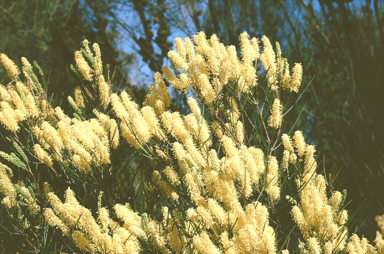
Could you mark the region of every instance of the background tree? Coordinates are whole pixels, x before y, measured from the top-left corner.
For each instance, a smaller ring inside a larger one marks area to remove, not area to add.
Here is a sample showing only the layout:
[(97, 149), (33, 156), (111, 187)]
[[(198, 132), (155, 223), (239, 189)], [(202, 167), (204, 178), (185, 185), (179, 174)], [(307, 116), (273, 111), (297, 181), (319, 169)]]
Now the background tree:
[[(78, 84), (75, 76), (70, 69), (70, 64), (73, 63), (74, 56), (73, 52), (79, 48), (83, 39), (88, 39), (91, 43), (98, 42), (103, 53), (103, 59), (110, 64), (111, 76), (115, 71), (115, 87), (119, 86), (132, 89), (125, 73), (128, 66), (132, 61), (133, 55), (118, 51), (116, 24), (109, 19), (108, 10), (115, 4), (111, 1), (105, 6), (103, 1), (83, 1), (75, 0), (57, 1), (38, 0), (26, 1), (11, 1), (1, 0), (0, 5), (0, 34), (2, 38), (0, 45), (0, 51), (5, 52), (19, 64), (21, 56), (27, 57), (30, 61), (35, 60), (42, 68), (49, 81), (49, 92), (58, 95), (62, 98), (66, 98)], [(4, 83), (6, 75), (2, 75), (0, 82)], [(143, 92), (135, 91), (134, 93), (144, 94)], [(67, 72), (61, 72), (65, 68)]]

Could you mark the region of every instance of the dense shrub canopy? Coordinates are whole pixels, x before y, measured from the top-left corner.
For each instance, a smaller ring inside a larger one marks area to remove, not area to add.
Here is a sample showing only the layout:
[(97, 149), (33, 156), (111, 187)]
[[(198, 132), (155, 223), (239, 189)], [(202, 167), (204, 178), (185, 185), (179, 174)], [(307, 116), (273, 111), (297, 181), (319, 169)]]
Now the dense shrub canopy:
[[(81, 51), (76, 51), (74, 72), (79, 84), (67, 99), (73, 110), (66, 112), (50, 101), (42, 85), (44, 75), (38, 64), (32, 65), (23, 57), (21, 70), (3, 53), (0, 58), (12, 82), (0, 88), (1, 103), (0, 121), (7, 130), (6, 139), (14, 151), (10, 153), (0, 152), (3, 159), (0, 165), (1, 217), (3, 227), (9, 232), (6, 238), (24, 245), (7, 246), (7, 248), (45, 252), (56, 250), (71, 252), (77, 251), (97, 253), (291, 253), (384, 253), (384, 239), (378, 231), (374, 245), (353, 233), (346, 205), (346, 194), (330, 188), (327, 177), (318, 170), (314, 145), (306, 143), (303, 132), (295, 129), (295, 124), (287, 126), (284, 120), (296, 105), (305, 89), (301, 89), (303, 70), (301, 63), (293, 64), (283, 57), (279, 43), (273, 45), (267, 37), (250, 39), (246, 32), (240, 34), (240, 49), (222, 44), (215, 34), (208, 38), (201, 32), (191, 38), (175, 39), (176, 50), (169, 51), (168, 56), (172, 63), (155, 74), (155, 84), (151, 85), (142, 107), (137, 104), (126, 91), (112, 92), (110, 70), (103, 65), (99, 44), (84, 40)], [(383, 222), (382, 217), (377, 217), (380, 226)], [(175, 91), (176, 96), (170, 96), (170, 90)]]

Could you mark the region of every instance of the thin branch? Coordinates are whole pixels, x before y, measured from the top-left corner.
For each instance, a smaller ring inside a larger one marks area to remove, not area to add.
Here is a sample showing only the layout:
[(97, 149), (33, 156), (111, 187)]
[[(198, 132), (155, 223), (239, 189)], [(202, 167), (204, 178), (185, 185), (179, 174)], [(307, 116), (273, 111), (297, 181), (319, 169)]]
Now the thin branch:
[(298, 33), (295, 26), (294, 25), (290, 17), (286, 7), (281, 0), (279, 0), (279, 4), (282, 6), (284, 13), (284, 15), (290, 25), (291, 28), (294, 34), (295, 39), (296, 43), (296, 49), (298, 53), (302, 63), (304, 63), (304, 60), (300, 50), (299, 43), (300, 40), (299, 37)]

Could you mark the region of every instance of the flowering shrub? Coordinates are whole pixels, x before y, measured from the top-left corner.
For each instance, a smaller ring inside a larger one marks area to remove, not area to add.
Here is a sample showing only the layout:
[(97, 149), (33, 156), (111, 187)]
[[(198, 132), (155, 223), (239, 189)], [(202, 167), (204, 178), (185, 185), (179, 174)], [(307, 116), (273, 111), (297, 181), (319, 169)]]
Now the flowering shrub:
[[(18, 236), (24, 244), (25, 249), (44, 252), (52, 249), (69, 252), (78, 251), (96, 253), (378, 253), (384, 253), (384, 239), (378, 231), (374, 247), (364, 238), (350, 232), (348, 214), (345, 209), (346, 192), (331, 191), (324, 175), (318, 174), (314, 145), (306, 143), (302, 132), (284, 124), (284, 119), (294, 106), (291, 98), (297, 98), (302, 78), (302, 66), (296, 63), (291, 69), (277, 42), (275, 50), (267, 37), (249, 39), (247, 32), (240, 35), (240, 57), (235, 46), (224, 46), (215, 35), (208, 39), (202, 31), (190, 39), (175, 39), (176, 49), (167, 54), (173, 65), (163, 68), (162, 74), (158, 72), (141, 108), (125, 91), (113, 93), (110, 86), (111, 80), (109, 69), (104, 70), (99, 47), (95, 42), (92, 53), (88, 41), (84, 41), (84, 49), (75, 53), (76, 68), (70, 67), (80, 81), (74, 92), (74, 98), (67, 97), (72, 110), (66, 113), (58, 104), (47, 97), (44, 74), (38, 64), (33, 65), (40, 75), (38, 79), (31, 64), (23, 57), (22, 79), (19, 68), (3, 53), (1, 60), (12, 82), (5, 86), (0, 85), (1, 103), (0, 120), (6, 131), (6, 139), (13, 151), (9, 153), (1, 152), (0, 189), (2, 196), (1, 215), (10, 222), (5, 226), (10, 233), (9, 238)], [(377, 216), (377, 220), (383, 234), (383, 216)]]

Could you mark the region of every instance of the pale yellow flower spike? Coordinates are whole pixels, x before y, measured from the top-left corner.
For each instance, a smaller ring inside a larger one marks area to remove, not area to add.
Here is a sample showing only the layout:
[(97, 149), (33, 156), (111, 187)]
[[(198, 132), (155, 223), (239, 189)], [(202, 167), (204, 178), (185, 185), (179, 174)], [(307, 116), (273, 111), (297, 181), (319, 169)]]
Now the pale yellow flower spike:
[(76, 85), (74, 93), (75, 101), (77, 105), (79, 108), (83, 108), (85, 107), (84, 100), (81, 89), (78, 85), (77, 87)]
[(297, 153), (300, 157), (304, 155), (305, 153), (306, 144), (305, 143), (304, 137), (301, 131), (296, 131), (293, 138), (294, 139), (294, 143), (297, 150)]
[(297, 162), (297, 157), (295, 153), (291, 153), (293, 154), (290, 154), (289, 163), (294, 164)]
[(211, 126), (212, 130), (216, 136), (217, 138), (221, 139), (223, 136), (223, 132), (221, 128), (217, 122), (213, 121), (212, 122), (212, 128)]
[(208, 58), (208, 63), (210, 67), (211, 73), (216, 76), (219, 74), (220, 67), (220, 63), (218, 58), (217, 56), (217, 52), (211, 47), (209, 47), (209, 52), (207, 56)]
[(192, 158), (199, 167), (204, 168), (206, 164), (206, 162), (203, 156), (200, 152), (196, 147), (191, 137), (190, 137), (186, 139), (185, 145), (187, 149), (188, 152)]
[(175, 46), (177, 50), (177, 51), (184, 61), (186, 60), (186, 50), (183, 44), (183, 42), (181, 38), (179, 37), (178, 36), (175, 40)]
[(281, 138), (282, 138), (284, 149), (288, 151), (290, 153), (294, 153), (294, 149), (292, 145), (291, 139), (287, 134), (283, 134)]
[(90, 173), (91, 171), (91, 167), (87, 160), (82, 157), (81, 156), (76, 154), (72, 158), (74, 165), (82, 172), (86, 174)]
[(164, 66), (162, 70), (166, 78), (172, 85), (175, 89), (179, 90), (183, 90), (184, 87), (183, 87), (182, 83), (173, 73), (169, 68), (170, 67)]
[(196, 55), (196, 58), (198, 69), (201, 75), (202, 74), (209, 76), (210, 74), (209, 70), (208, 65), (205, 61), (204, 57), (200, 54)]
[(212, 86), (208, 78), (205, 74), (201, 74), (199, 77), (199, 86), (202, 98), (204, 99), (204, 103), (208, 105), (212, 103), (216, 96)]
[(207, 57), (208, 55), (211, 47), (210, 47), (206, 38), (206, 36), (204, 32), (200, 31), (195, 35), (193, 35), (193, 39), (196, 45), (196, 53), (199, 54), (205, 54)]
[(171, 132), (173, 136), (174, 136), (184, 144), (189, 136), (189, 134), (184, 123), (184, 122), (181, 117), (179, 112), (175, 112), (171, 114), (172, 116), (172, 126), (171, 128), (172, 132)]
[(16, 200), (17, 194), (17, 192), (9, 176), (5, 173), (1, 171), (0, 172), (0, 193), (4, 193), (7, 199), (3, 200), (3, 202), (6, 202), (7, 207), (10, 208), (17, 206)]
[(119, 145), (119, 131), (117, 123), (115, 119), (111, 119), (110, 122), (110, 138), (112, 146), (113, 149), (117, 149), (117, 148)]
[(188, 64), (184, 62), (183, 58), (175, 51), (174, 50), (170, 50), (167, 55), (168, 57), (174, 65), (175, 67), (184, 71), (187, 71), (188, 67)]
[(220, 49), (220, 45), (223, 43), (220, 43), (220, 39), (218, 38), (216, 34), (212, 34), (208, 42), (209, 42), (210, 45), (213, 50), (214, 50), (220, 59), (221, 60), (222, 60), (222, 56), (219, 56), (222, 53)]
[(67, 226), (63, 223), (63, 221), (58, 218), (50, 208), (46, 208), (44, 212), (44, 216), (47, 221), (52, 227), (56, 227), (60, 228), (63, 234), (64, 235), (68, 235), (69, 230)]
[(229, 60), (230, 64), (231, 62), (232, 72), (235, 78), (239, 77), (240, 75), (240, 65), (235, 46), (229, 46), (227, 49)]
[(128, 113), (123, 104), (121, 100), (118, 96), (117, 94), (113, 93), (111, 96), (112, 107), (117, 117), (124, 121), (125, 117), (128, 117)]
[(249, 40), (249, 36), (247, 32), (243, 32), (240, 36), (240, 40), (242, 59), (244, 65), (248, 66), (252, 64), (252, 63), (255, 59), (255, 53), (253, 52), (253, 48), (250, 41)]
[(282, 167), (283, 169), (287, 169), (289, 164), (290, 155), (289, 151), (285, 150), (284, 149), (282, 163)]
[(238, 121), (236, 127), (236, 134), (238, 139), (240, 143), (244, 143), (244, 127), (242, 122), (240, 121)]
[(94, 62), (94, 67), (96, 76), (102, 75), (103, 73), (102, 62), (101, 57), (101, 53), (99, 45), (96, 42), (95, 44), (94, 42), (93, 47), (95, 53)]
[(224, 148), (226, 154), (228, 158), (230, 158), (238, 155), (238, 150), (235, 145), (235, 144), (232, 139), (224, 135), (221, 140), (221, 142)]
[(118, 218), (122, 219), (124, 223), (123, 227), (127, 229), (128, 229), (132, 226), (134, 226), (140, 228), (141, 228), (141, 218), (139, 215), (126, 205), (116, 204), (114, 207), (114, 209)]
[(150, 132), (155, 136), (161, 140), (163, 140), (166, 138), (165, 134), (161, 128), (157, 117), (152, 107), (148, 106), (141, 108), (141, 111), (146, 122), (147, 122), (150, 129)]
[(231, 120), (232, 125), (233, 124), (237, 123), (238, 120), (241, 114), (240, 113), (240, 109), (239, 111), (238, 105), (235, 98), (234, 97), (230, 97), (228, 100), (229, 105), (231, 109), (231, 111), (229, 111), (230, 116)]
[(13, 80), (17, 80), (20, 73), (20, 72), (17, 66), (6, 54), (2, 53), (1, 55), (0, 53), (0, 59), (7, 72), (8, 76)]
[(310, 253), (321, 254), (321, 249), (318, 242), (316, 238), (310, 238), (308, 241), (308, 245)]
[(50, 146), (54, 148), (57, 147), (60, 151), (63, 147), (63, 143), (61, 138), (57, 130), (49, 123), (45, 121), (44, 121), (41, 126), (41, 130), (42, 132), (43, 138)]
[(180, 74), (180, 78), (182, 90), (185, 92), (186, 92), (185, 90), (189, 88), (190, 88), (191, 84), (189, 76), (185, 73), (181, 73), (183, 74)]
[(301, 210), (298, 206), (294, 206), (292, 209), (292, 215), (294, 220), (298, 226), (301, 232), (303, 232), (307, 231), (307, 224), (303, 214)]
[(211, 228), (214, 224), (214, 221), (209, 211), (202, 206), (198, 206), (196, 210), (199, 217), (201, 221), (207, 229)]
[(139, 115), (139, 107), (132, 99), (130, 95), (125, 91), (124, 91), (120, 93), (121, 100), (124, 106), (127, 111), (130, 118), (134, 118), (137, 115)]
[(230, 67), (230, 62), (228, 61), (224, 61), (224, 62), (221, 69), (220, 74), (220, 81), (222, 85), (226, 85), (228, 83), (230, 76), (231, 72), (230, 74), (231, 65)]
[(143, 104), (145, 106), (150, 106), (154, 109), (155, 113), (159, 116), (170, 106), (171, 102), (171, 97), (170, 97), (168, 89), (165, 84), (163, 80), (162, 76), (159, 72), (155, 72), (155, 83), (156, 85), (151, 84), (150, 87), (150, 92), (147, 94), (146, 99)]
[(222, 225), (226, 225), (228, 221), (227, 215), (225, 211), (218, 203), (215, 199), (209, 198), (208, 201), (208, 208), (210, 212), (218, 222)]
[[(18, 124), (19, 116), (19, 114), (17, 114), (17, 111), (13, 110), (11, 106), (8, 102), (2, 101), (0, 104), (2, 110), (0, 112), (0, 120), (4, 127), (10, 131), (15, 132), (19, 130), (20, 128)], [(19, 110), (20, 114), (22, 113)]]
[(84, 251), (86, 251), (93, 252), (94, 248), (92, 244), (90, 244), (90, 243), (86, 236), (80, 231), (76, 230), (72, 233), (72, 237), (74, 241), (74, 242), (78, 248)]
[(172, 101), (170, 96), (169, 91), (165, 84), (161, 74), (158, 72), (156, 72), (155, 75), (155, 82), (158, 87), (160, 93), (159, 97), (164, 101), (165, 108), (166, 106), (167, 108), (170, 106), (171, 102)]
[(32, 69), (33, 68), (31, 64), (29, 62), (25, 57), (21, 57), (22, 64), (27, 68)]
[(315, 158), (314, 159), (315, 149), (313, 145), (307, 145), (306, 147), (304, 165), (304, 172), (310, 174), (311, 174), (316, 170), (317, 166), (317, 165)]
[(277, 73), (276, 58), (275, 53), (271, 44), (269, 40), (266, 36), (263, 36), (262, 39), (264, 46), (264, 50), (260, 57), (261, 62), (265, 69), (268, 70), (268, 82), (270, 86), (272, 91), (274, 91), (278, 89), (276, 85), (277, 77)]
[(191, 173), (188, 173), (185, 175), (185, 179), (186, 185), (188, 189), (192, 200), (198, 204), (203, 200), (203, 198), (200, 193), (200, 189), (198, 185), (195, 182), (193, 177)]
[(188, 62), (193, 62), (195, 59), (195, 54), (194, 45), (190, 38), (188, 38), (188, 37), (184, 39), (184, 43), (186, 51), (186, 55), (188, 60)]
[(282, 54), (280, 46), (280, 43), (278, 42), (276, 42), (276, 69), (277, 67), (276, 74), (278, 78), (280, 78), (282, 69), (284, 70), (283, 68), (284, 62), (282, 58)]
[(121, 94), (121, 100), (116, 94), (112, 94), (111, 98), (112, 102), (113, 108), (116, 114), (122, 121), (120, 125), (122, 132), (122, 136), (132, 145), (137, 149), (141, 147), (141, 144), (147, 143), (151, 137), (151, 133), (148, 125), (144, 119), (141, 113), (138, 109), (138, 105), (130, 99), (129, 95), (124, 91)]
[(108, 226), (111, 222), (111, 220), (109, 216), (109, 211), (105, 208), (104, 207), (100, 209), (98, 213), (98, 218), (100, 222), (103, 233), (109, 233)]
[(274, 101), (274, 102), (271, 109), (271, 114), (268, 120), (268, 123), (270, 127), (276, 128), (276, 129), (281, 127), (282, 121), (282, 107), (280, 103), (280, 100), (276, 98)]
[(0, 84), (0, 96), (3, 101), (11, 101), (12, 99), (7, 89), (7, 88)]
[(193, 97), (189, 97), (187, 101), (187, 102), (189, 106), (189, 107), (196, 118), (198, 120), (200, 120), (201, 116), (201, 111), (199, 106), (197, 102)]
[(35, 144), (34, 149), (35, 153), (39, 160), (48, 165), (48, 166), (52, 166), (53, 164), (52, 159), (47, 152), (44, 149), (43, 150), (39, 144)]
[(195, 235), (193, 238), (193, 243), (196, 249), (202, 254), (219, 254), (221, 253), (219, 249), (214, 245), (210, 239), (209, 235), (205, 232), (203, 232), (199, 235)]
[(260, 56), (260, 47), (259, 40), (257, 38), (253, 38), (252, 37), (251, 42), (255, 56), (255, 60), (257, 60)]
[(102, 75), (101, 74), (98, 78), (98, 85), (100, 100), (103, 106), (104, 105), (108, 105), (108, 104), (110, 100), (110, 87), (105, 80), (104, 76)]
[(369, 244), (367, 239), (363, 237), (362, 238), (360, 241), (359, 237), (355, 234), (353, 234), (350, 238), (346, 250), (348, 253), (361, 254), (372, 253), (376, 253), (376, 252), (373, 246)]
[(25, 106), (23, 101), (18, 92), (14, 90), (11, 90), (10, 93), (11, 96), (14, 104), (16, 107), (16, 112), (18, 109), (21, 114), (18, 117), (19, 121), (22, 121), (26, 119), (28, 113), (27, 110), (26, 106)]
[(374, 240), (376, 244), (377, 252), (379, 254), (384, 254), (384, 239), (382, 234), (380, 234), (377, 230), (376, 232), (376, 236), (375, 240)]
[(302, 81), (303, 69), (302, 65), (298, 63), (297, 62), (293, 68), (292, 72), (293, 72), (290, 84), (290, 90), (293, 91), (297, 93)]
[(276, 200), (280, 198), (279, 178), (279, 175), (278, 168), (279, 170), (277, 158), (273, 156), (269, 156), (268, 161), (268, 172), (266, 180), (267, 188), (266, 186), (266, 191), (270, 197), (274, 200)]
[(88, 81), (92, 81), (92, 78), (93, 76), (91, 67), (90, 67), (84, 58), (81, 52), (82, 51), (76, 51), (75, 54), (75, 59), (77, 68), (82, 75), (83, 75), (84, 79)]
[(90, 43), (86, 38), (83, 42), (83, 45), (87, 54), (91, 57), (93, 57), (93, 53), (91, 51), (89, 47), (89, 43)]
[(169, 166), (167, 166), (164, 170), (164, 172), (166, 175), (171, 184), (174, 186), (180, 185), (180, 183), (181, 183), (179, 178), (174, 170)]
[(191, 113), (184, 117), (184, 122), (187, 128), (187, 129), (192, 136), (197, 139), (199, 138), (198, 135), (201, 129), (200, 130), (200, 126), (196, 117), (193, 113)]
[(380, 229), (382, 234), (384, 234), (384, 214), (380, 216), (376, 216), (375, 219)]
[(26, 103), (28, 107), (29, 111), (29, 115), (32, 117), (37, 117), (39, 114), (39, 109), (37, 107), (35, 99), (30, 91), (26, 96)]
[(172, 114), (168, 111), (164, 112), (163, 112), (161, 116), (161, 121), (167, 132), (170, 133), (173, 131), (172, 126)]

